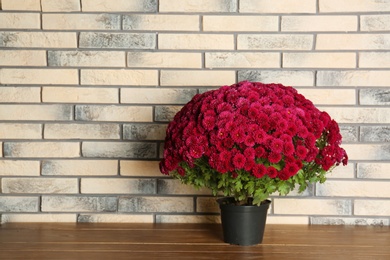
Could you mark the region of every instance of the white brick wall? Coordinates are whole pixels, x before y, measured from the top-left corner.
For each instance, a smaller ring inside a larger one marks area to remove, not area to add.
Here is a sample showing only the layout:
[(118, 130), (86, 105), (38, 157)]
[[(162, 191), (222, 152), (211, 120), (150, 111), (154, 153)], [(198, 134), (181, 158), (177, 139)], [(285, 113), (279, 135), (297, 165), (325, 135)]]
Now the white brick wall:
[(353, 225), (390, 225), (390, 107), (390, 2), (373, 0), (286, 0), (117, 0), (0, 0), (0, 222), (205, 222), (212, 223), (219, 222), (217, 205), (208, 190), (194, 190), (159, 173), (158, 163), (161, 157), (166, 126), (180, 108), (199, 92), (244, 80), (291, 85), (338, 121), (344, 138), (343, 144), (350, 156), (350, 165), (333, 170), (325, 184), (312, 185), (301, 196), (294, 192), (285, 198), (273, 194), (269, 217), (269, 223)]

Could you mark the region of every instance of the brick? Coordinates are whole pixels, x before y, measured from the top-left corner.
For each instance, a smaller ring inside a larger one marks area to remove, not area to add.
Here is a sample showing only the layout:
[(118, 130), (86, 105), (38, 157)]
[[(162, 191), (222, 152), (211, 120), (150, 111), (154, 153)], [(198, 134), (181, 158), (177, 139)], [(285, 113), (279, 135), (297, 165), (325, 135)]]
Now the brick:
[(0, 65), (3, 66), (46, 66), (46, 52), (44, 51), (26, 50), (0, 50)]
[(81, 11), (80, 2), (80, 0), (41, 0), (42, 11), (45, 12), (64, 12)]
[(356, 60), (356, 53), (339, 53), (335, 52), (331, 53), (325, 52), (327, 53), (283, 53), (283, 67), (286, 68), (356, 68), (357, 63)]
[(390, 175), (388, 173), (390, 170), (390, 164), (386, 163), (358, 163), (357, 170), (357, 176), (358, 178), (367, 179), (390, 179)]
[(77, 105), (76, 108), (76, 120), (90, 121), (94, 121), (127, 122), (149, 122), (153, 121), (152, 114), (152, 107), (144, 106), (109, 106), (87, 105)]
[(4, 123), (0, 124), (0, 139), (42, 139), (42, 125), (38, 124), (34, 124), (14, 123)]
[(58, 176), (113, 176), (117, 175), (118, 171), (118, 162), (115, 160), (43, 160), (42, 163), (42, 175), (47, 176), (51, 175)]
[(139, 159), (156, 158), (156, 144), (152, 143), (130, 142), (83, 142), (82, 147), (82, 153), (84, 157), (110, 158), (130, 158)]
[(2, 86), (2, 88), (0, 88), (0, 102), (3, 103), (30, 103), (37, 102), (37, 103), (41, 101), (41, 91), (40, 87), (10, 87)]
[(118, 211), (121, 212), (193, 212), (194, 207), (193, 203), (193, 199), (189, 197), (120, 197), (119, 202)]
[(350, 160), (364, 160), (385, 161), (390, 159), (390, 146), (387, 142), (383, 144), (344, 144), (342, 147), (346, 150)]
[(74, 32), (41, 32), (37, 31), (25, 32), (11, 32), (7, 31), (5, 32), (0, 32), (0, 47), (9, 47), (32, 48), (77, 48), (77, 34)]
[(297, 199), (281, 198), (279, 199), (275, 198), (273, 202), (274, 210), (274, 214), (283, 214), (306, 215), (352, 215), (352, 204), (351, 200), (335, 199)]
[(389, 68), (390, 66), (390, 53), (388, 52), (360, 52), (359, 55), (359, 67), (362, 68)]
[(96, 88), (68, 87), (42, 87), (42, 101), (48, 103), (118, 103), (119, 101), (118, 89), (114, 88)]
[(38, 197), (16, 196), (0, 196), (0, 212), (38, 212), (39, 201)]
[(86, 194), (156, 194), (156, 181), (152, 179), (145, 179), (115, 178), (82, 178), (81, 181), (81, 193)]
[(157, 0), (135, 0), (131, 1), (125, 0), (118, 0), (114, 1), (108, 0), (82, 0), (82, 10), (85, 12), (143, 12), (153, 12), (157, 11)]
[(196, 200), (196, 212), (206, 213), (220, 213), (220, 209), (218, 204), (216, 200), (218, 198), (214, 197), (197, 197)]
[(41, 158), (39, 157), (53, 158), (57, 157), (61, 158), (65, 158), (80, 157), (80, 147), (79, 143), (75, 142), (67, 142), (69, 143), (61, 142), (5, 142), (4, 145), (4, 156), (10, 158)]
[(44, 139), (60, 139), (62, 140), (67, 139), (120, 139), (120, 128), (118, 124), (45, 124), (44, 131)]
[(360, 12), (383, 12), (390, 11), (390, 7), (387, 1), (367, 0), (362, 0), (358, 1), (352, 0), (321, 0), (319, 4), (319, 12), (354, 12), (352, 13)]
[(386, 142), (390, 142), (390, 127), (388, 126), (361, 126), (360, 129), (360, 140), (363, 142), (380, 142), (384, 143)]
[(40, 165), (39, 161), (35, 161), (13, 160), (0, 160), (0, 176), (39, 176), (40, 170)]
[(59, 223), (57, 222), (66, 223), (76, 223), (77, 221), (77, 215), (75, 214), (2, 214), (2, 220), (1, 218), (2, 223)]
[(336, 167), (331, 171), (327, 173), (326, 177), (329, 179), (353, 179), (355, 175), (355, 164), (350, 162), (349, 161), (347, 166), (340, 165)]
[(126, 59), (125, 52), (117, 51), (61, 51), (48, 51), (48, 65), (51, 66), (77, 67), (125, 67), (126, 63)]
[(257, 53), (251, 52), (211, 52), (205, 54), (205, 60), (206, 68), (280, 68), (280, 54), (276, 53)]
[(390, 35), (386, 34), (318, 34), (315, 49), (318, 50), (390, 50)]
[(322, 184), (317, 184), (317, 188), (316, 193), (317, 196), (333, 196), (364, 197), (373, 197), (390, 198), (390, 191), (388, 188), (389, 183), (384, 182), (368, 181), (344, 181), (330, 180)]
[(155, 49), (156, 45), (156, 35), (153, 33), (116, 33), (94, 32), (80, 32), (79, 48), (101, 48), (124, 49)]
[(177, 49), (184, 50), (234, 50), (234, 36), (225, 34), (167, 34), (158, 34), (158, 46), (160, 50), (168, 49), (179, 50)]
[(45, 84), (49, 85), (62, 84), (78, 84), (78, 73), (76, 69), (0, 69), (0, 84)]
[(384, 89), (361, 89), (359, 93), (359, 98), (360, 104), (365, 105), (389, 105), (390, 103), (390, 94), (388, 90)]
[(184, 215), (180, 214), (182, 215), (156, 215), (156, 223), (190, 223), (209, 224), (213, 224), (217, 223), (219, 224), (221, 223), (220, 216), (212, 215)]
[(388, 217), (390, 214), (390, 200), (362, 200), (356, 199), (354, 205), (354, 214), (360, 216), (358, 215), (373, 216), (381, 216)]
[(359, 137), (358, 131), (358, 127), (356, 126), (347, 126), (341, 125), (339, 126), (340, 130), (340, 134), (341, 132), (343, 142), (357, 142), (358, 140), (358, 135)]
[(51, 120), (71, 120), (73, 112), (71, 106), (63, 105), (0, 105), (0, 120), (30, 120), (34, 121)]
[(238, 50), (313, 50), (313, 35), (301, 34), (264, 34), (258, 35), (254, 34), (239, 34), (237, 38), (237, 46)]
[(235, 71), (191, 71), (169, 70), (162, 70), (161, 73), (161, 86), (216, 86), (229, 85), (235, 83)]
[(200, 28), (199, 17), (198, 15), (151, 15), (147, 15), (143, 14), (141, 15), (134, 14), (123, 16), (123, 30), (141, 30), (164, 31), (199, 31)]
[(360, 87), (358, 86), (367, 87), (388, 87), (390, 84), (390, 71), (382, 70), (371, 70), (373, 71), (365, 70), (353, 71), (352, 69), (347, 71), (317, 71), (317, 86), (339, 86)]
[(180, 106), (157, 106), (155, 109), (155, 121), (166, 122), (171, 122), (174, 117), (176, 113), (180, 111), (182, 107)]
[(123, 125), (123, 139), (128, 140), (164, 140), (166, 135), (166, 125), (158, 124), (127, 124)]
[(181, 12), (179, 13), (188, 12), (196, 12), (200, 13), (211, 12), (236, 12), (237, 8), (237, 0), (200, 0), (196, 1), (186, 0), (160, 0), (159, 8), (159, 12)]
[(77, 220), (77, 222), (82, 223), (152, 223), (154, 222), (154, 218), (152, 214), (112, 214), (107, 213), (103, 214), (80, 214)]
[(127, 86), (129, 85), (140, 86), (153, 86), (158, 84), (158, 74), (157, 70), (89, 70), (85, 69), (81, 71), (81, 84), (86, 85), (123, 85)]
[[(375, 218), (352, 218), (348, 217), (346, 218), (316, 217), (310, 217), (310, 224), (317, 225), (343, 225), (364, 226), (388, 226), (389, 224), (389, 219), (379, 218), (381, 219)], [(267, 222), (268, 224), (268, 220), (267, 218)]]
[(0, 13), (0, 19), (2, 22), (0, 25), (1, 30), (2, 29), (40, 29), (41, 25), (40, 20), (40, 15), (37, 13)]
[(117, 209), (117, 198), (113, 197), (81, 196), (42, 196), (42, 204), (41, 208), (42, 212), (115, 212)]
[(317, 105), (352, 105), (356, 104), (356, 94), (355, 90), (351, 89), (299, 89), (299, 93), (303, 95)]
[(199, 53), (191, 53), (169, 52), (129, 52), (127, 56), (127, 67), (152, 68), (202, 68), (202, 55)]
[(238, 70), (238, 81), (248, 80), (249, 81), (256, 81), (266, 83), (280, 83), (286, 86), (314, 86), (314, 75), (312, 71), (285, 70), (284, 71), (270, 70)]
[(389, 31), (390, 29), (390, 15), (362, 15), (360, 17), (361, 31)]
[(357, 31), (358, 27), (358, 20), (357, 16), (347, 15), (339, 16), (331, 15), (314, 15), (312, 16), (283, 16), (281, 24), (281, 31), (292, 32), (305, 32), (312, 31), (316, 32), (331, 31), (338, 31), (342, 32), (351, 31)]
[(332, 118), (336, 120), (336, 122), (341, 123), (354, 123), (358, 124), (379, 123), (390, 123), (390, 119), (387, 108), (376, 108), (364, 107), (360, 108), (356, 107), (357, 108), (351, 107), (325, 107), (321, 110), (324, 110), (330, 114)]
[(70, 179), (58, 178), (2, 178), (2, 193), (23, 194), (27, 193), (38, 194), (73, 194), (78, 193), (78, 179), (74, 178)]
[(287, 224), (304, 225), (308, 225), (309, 223), (309, 218), (305, 216), (280, 216), (268, 215), (267, 218), (266, 223), (269, 224)]
[(86, 14), (78, 13), (76, 14), (43, 14), (42, 19), (43, 29), (46, 30), (119, 30), (121, 21), (120, 20), (120, 16), (115, 14)]
[(301, 0), (297, 6), (296, 1), (292, 0), (259, 0), (255, 1), (251, 0), (240, 0), (240, 13), (316, 13), (316, 0)]
[(240, 32), (244, 31), (246, 32), (250, 31), (261, 32), (274, 32), (278, 31), (279, 25), (279, 20), (277, 16), (230, 16), (203, 16), (203, 31), (215, 31), (219, 32), (221, 31)]
[(121, 88), (121, 103), (142, 104), (185, 104), (191, 100), (193, 96), (197, 95), (196, 90), (192, 89), (165, 88)]
[(165, 177), (163, 176), (159, 169), (159, 161), (149, 161), (125, 160), (121, 160), (120, 163), (120, 175), (122, 176), (143, 177)]
[(4, 10), (9, 10), (28, 11), (40, 11), (41, 9), (41, 5), (40, 0), (2, 0), (1, 3), (1, 9)]
[(159, 179), (157, 183), (157, 190), (158, 194), (163, 194), (165, 195), (170, 194), (191, 195), (211, 195), (211, 191), (210, 190), (205, 188), (203, 189), (195, 189), (193, 186), (184, 184), (178, 180), (166, 179)]

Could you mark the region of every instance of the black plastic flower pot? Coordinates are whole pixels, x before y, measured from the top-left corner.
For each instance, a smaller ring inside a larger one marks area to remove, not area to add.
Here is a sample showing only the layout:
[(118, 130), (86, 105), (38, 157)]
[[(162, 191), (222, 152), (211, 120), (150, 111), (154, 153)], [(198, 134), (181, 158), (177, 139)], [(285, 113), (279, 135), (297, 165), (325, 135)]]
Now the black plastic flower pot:
[(234, 198), (227, 197), (216, 200), (219, 204), (221, 212), (221, 219), (223, 231), (224, 242), (231, 244), (245, 246), (255, 245), (262, 243), (265, 227), (268, 209), (271, 203), (270, 199), (265, 201), (259, 206), (245, 205), (234, 205)]

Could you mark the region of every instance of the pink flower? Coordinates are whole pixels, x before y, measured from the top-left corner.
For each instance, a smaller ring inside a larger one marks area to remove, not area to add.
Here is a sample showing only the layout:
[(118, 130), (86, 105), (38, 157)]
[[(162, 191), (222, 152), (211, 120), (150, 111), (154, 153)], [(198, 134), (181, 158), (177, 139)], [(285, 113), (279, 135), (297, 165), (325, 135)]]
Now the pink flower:
[(178, 174), (180, 174), (182, 176), (186, 175), (185, 174), (185, 169), (181, 167), (178, 167), (177, 170)]
[(243, 128), (244, 127), (240, 127), (236, 128), (236, 129), (232, 131), (231, 136), (234, 142), (239, 143), (241, 143), (245, 141), (246, 137), (245, 132)]
[(261, 178), (266, 174), (267, 170), (267, 168), (262, 164), (256, 164), (253, 168), (252, 174), (257, 178)]
[(270, 163), (277, 163), (282, 159), (282, 155), (279, 153), (272, 152), (268, 155), (268, 159)]
[(290, 163), (286, 165), (284, 169), (286, 172), (290, 177), (295, 175), (298, 171), (299, 170), (298, 166), (294, 163)]
[(192, 146), (194, 147), (190, 148), (190, 156), (195, 159), (202, 157), (202, 156), (204, 152), (204, 148), (201, 146)]
[(277, 121), (277, 128), (281, 131), (285, 131), (288, 127), (288, 121), (284, 119), (279, 119), (281, 120)]
[(309, 133), (306, 127), (302, 126), (299, 126), (297, 130), (298, 133), (297, 133), (299, 137), (304, 138), (306, 138), (307, 137)]
[(294, 100), (294, 99), (293, 97), (288, 95), (284, 95), (282, 98), (283, 102), (287, 105), (285, 106), (289, 106), (293, 104)]
[(244, 169), (245, 170), (249, 172), (251, 172), (253, 168), (253, 166), (254, 168), (256, 164), (255, 164), (254, 160), (251, 160), (247, 159), (245, 164)]
[(300, 146), (297, 147), (296, 150), (297, 157), (301, 159), (302, 160), (304, 160), (306, 157), (308, 153), (308, 151), (306, 147), (300, 145)]
[(255, 158), (255, 153), (256, 155), (255, 149), (251, 147), (247, 147), (244, 151), (244, 155), (247, 159), (254, 160)]
[(272, 151), (272, 152), (277, 153), (281, 153), (283, 151), (284, 145), (283, 141), (280, 139), (273, 139), (271, 143), (270, 147)]
[(216, 118), (211, 116), (206, 116), (202, 121), (202, 126), (207, 130), (212, 130), (215, 126)]
[(225, 139), (228, 135), (228, 132), (224, 129), (220, 128), (219, 130), (218, 128), (217, 138), (221, 140), (221, 139)]
[(289, 142), (285, 142), (284, 145), (283, 153), (286, 155), (290, 156), (291, 155), (294, 153), (294, 146), (293, 144)]
[(263, 148), (265, 147), (259, 146), (255, 148), (256, 159), (257, 158), (261, 158), (265, 157), (266, 153), (265, 149)]
[(267, 168), (267, 174), (270, 178), (274, 178), (277, 177), (278, 173), (277, 169), (271, 166)]
[(246, 162), (246, 159), (244, 155), (240, 153), (238, 153), (234, 156), (233, 160), (233, 164), (236, 169), (240, 169), (243, 168)]
[(261, 144), (265, 141), (267, 135), (265, 131), (261, 129), (258, 129), (254, 134), (253, 136), (256, 143)]
[(253, 120), (256, 120), (258, 117), (260, 113), (259, 109), (255, 106), (251, 106), (248, 110), (248, 117)]
[(253, 137), (254, 136), (247, 135), (244, 142), (247, 147), (253, 147), (255, 145), (255, 141)]

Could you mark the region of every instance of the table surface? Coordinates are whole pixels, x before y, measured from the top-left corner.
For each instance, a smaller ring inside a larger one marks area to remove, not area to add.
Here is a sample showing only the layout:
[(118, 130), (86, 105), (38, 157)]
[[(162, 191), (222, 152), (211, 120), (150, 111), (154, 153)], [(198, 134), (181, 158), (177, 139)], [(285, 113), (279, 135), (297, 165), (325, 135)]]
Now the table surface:
[(220, 224), (130, 224), (120, 223), (116, 224), (90, 223), (67, 224), (63, 223), (9, 223), (0, 225), (0, 259), (129, 259), (133, 260), (142, 259), (234, 259), (368, 259), (390, 259), (390, 226), (336, 226), (314, 225), (267, 225), (262, 244), (253, 246), (242, 246), (230, 245), (223, 242), (222, 231)]

